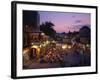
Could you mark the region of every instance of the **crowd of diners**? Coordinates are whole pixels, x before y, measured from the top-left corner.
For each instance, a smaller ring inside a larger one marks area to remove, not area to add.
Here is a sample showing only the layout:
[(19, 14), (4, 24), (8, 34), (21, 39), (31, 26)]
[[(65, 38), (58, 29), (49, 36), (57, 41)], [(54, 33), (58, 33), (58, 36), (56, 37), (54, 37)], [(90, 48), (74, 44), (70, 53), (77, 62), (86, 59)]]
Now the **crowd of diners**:
[[(38, 55), (34, 54), (32, 52), (33, 52), (32, 48), (30, 52), (31, 53), (32, 53), (31, 55), (30, 53), (29, 55), (29, 59), (34, 61), (34, 60), (41, 64), (46, 63), (57, 63), (58, 65), (58, 63), (62, 66), (66, 66), (67, 63), (69, 66), (75, 66), (86, 65), (90, 65), (90, 56), (91, 55), (86, 53), (89, 52), (90, 53), (90, 48), (87, 50), (82, 49), (78, 43), (77, 43), (73, 45), (72, 46), (70, 49), (65, 49), (65, 50), (60, 47), (54, 46), (55, 45), (51, 46), (47, 46), (46, 49), (45, 54), (40, 55), (40, 57), (38, 58), (35, 57)], [(85, 59), (82, 59), (83, 58)]]
[(65, 56), (66, 52), (65, 52), (61, 49), (55, 48), (51, 48), (46, 51), (46, 55), (45, 55), (41, 58), (40, 59), (41, 64), (42, 62), (49, 63), (57, 63), (63, 61), (63, 57)]
[(86, 65), (90, 65), (90, 54), (87, 54), (86, 51), (83, 50), (85, 49), (81, 49), (79, 45), (76, 44), (72, 46), (72, 48), (65, 50), (64, 50), (61, 48), (53, 47), (51, 48), (49, 47), (46, 52), (45, 55), (40, 58), (39, 57), (39, 62), (42, 63), (58, 63), (62, 66), (66, 66), (66, 64), (69, 66), (75, 66)]

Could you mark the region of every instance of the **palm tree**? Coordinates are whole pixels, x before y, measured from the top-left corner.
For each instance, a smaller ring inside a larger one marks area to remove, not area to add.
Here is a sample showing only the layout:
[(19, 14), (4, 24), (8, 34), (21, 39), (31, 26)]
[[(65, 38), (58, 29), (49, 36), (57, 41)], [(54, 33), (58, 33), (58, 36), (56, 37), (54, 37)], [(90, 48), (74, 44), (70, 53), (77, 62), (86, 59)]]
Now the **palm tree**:
[(46, 22), (41, 24), (40, 26), (40, 30), (46, 34), (47, 35), (53, 38), (55, 37), (55, 33), (57, 32), (53, 29), (54, 24), (51, 22), (47, 22), (49, 21)]

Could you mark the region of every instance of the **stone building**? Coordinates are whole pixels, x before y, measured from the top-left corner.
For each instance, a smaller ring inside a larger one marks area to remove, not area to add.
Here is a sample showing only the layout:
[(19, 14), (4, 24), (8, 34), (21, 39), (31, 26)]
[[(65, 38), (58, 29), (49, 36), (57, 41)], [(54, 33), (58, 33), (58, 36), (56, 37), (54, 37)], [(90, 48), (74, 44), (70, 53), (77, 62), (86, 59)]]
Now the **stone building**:
[(40, 28), (39, 30), (39, 21), (40, 23), (39, 19), (40, 21), (39, 17), (39, 13), (36, 11), (28, 11), (24, 10), (23, 13), (23, 47), (26, 47), (31, 45), (32, 39), (32, 34), (35, 32), (39, 32)]

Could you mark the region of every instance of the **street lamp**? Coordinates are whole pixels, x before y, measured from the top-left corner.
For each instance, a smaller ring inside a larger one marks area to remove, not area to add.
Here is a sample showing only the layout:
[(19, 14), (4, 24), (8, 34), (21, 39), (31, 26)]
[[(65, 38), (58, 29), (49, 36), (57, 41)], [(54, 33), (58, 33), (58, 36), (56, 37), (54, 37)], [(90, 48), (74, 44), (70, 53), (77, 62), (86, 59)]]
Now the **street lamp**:
[(66, 49), (67, 47), (67, 45), (62, 45), (62, 49)]

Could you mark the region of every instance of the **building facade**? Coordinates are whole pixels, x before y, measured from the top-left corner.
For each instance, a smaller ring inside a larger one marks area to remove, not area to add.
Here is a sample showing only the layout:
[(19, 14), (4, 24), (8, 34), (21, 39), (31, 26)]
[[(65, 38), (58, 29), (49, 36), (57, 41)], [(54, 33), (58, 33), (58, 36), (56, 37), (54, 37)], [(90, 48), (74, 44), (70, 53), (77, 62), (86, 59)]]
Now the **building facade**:
[(27, 10), (23, 11), (23, 47), (26, 47), (31, 45), (32, 39), (32, 34), (35, 32), (39, 32), (40, 31), (39, 26), (40, 18), (39, 17), (39, 13), (36, 11), (25, 11)]

